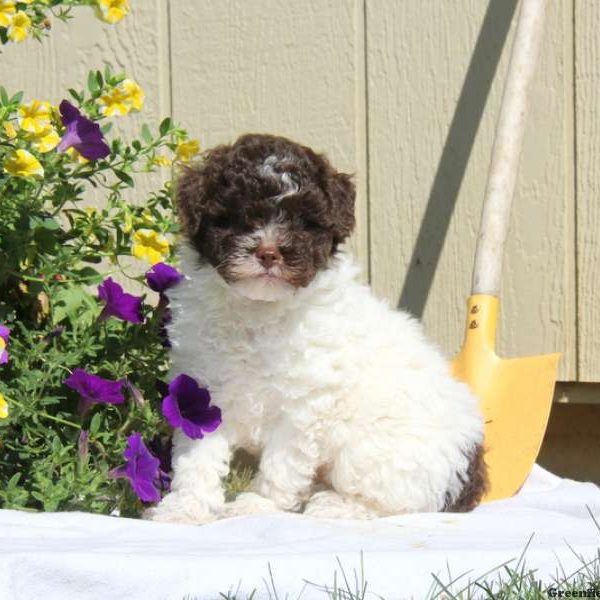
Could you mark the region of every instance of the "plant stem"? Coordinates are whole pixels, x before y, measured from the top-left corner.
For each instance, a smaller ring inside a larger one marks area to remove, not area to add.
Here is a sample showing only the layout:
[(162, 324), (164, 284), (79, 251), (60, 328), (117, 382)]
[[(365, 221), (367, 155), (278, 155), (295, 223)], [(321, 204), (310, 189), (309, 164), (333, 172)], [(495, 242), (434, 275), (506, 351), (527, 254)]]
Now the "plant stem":
[[(39, 416), (58, 423), (77, 429), (81, 430), (81, 425), (75, 423), (52, 415), (50, 415), (44, 412), (36, 412)], [(10, 401), (13, 405), (14, 404), (25, 411), (23, 404), (11, 398)]]

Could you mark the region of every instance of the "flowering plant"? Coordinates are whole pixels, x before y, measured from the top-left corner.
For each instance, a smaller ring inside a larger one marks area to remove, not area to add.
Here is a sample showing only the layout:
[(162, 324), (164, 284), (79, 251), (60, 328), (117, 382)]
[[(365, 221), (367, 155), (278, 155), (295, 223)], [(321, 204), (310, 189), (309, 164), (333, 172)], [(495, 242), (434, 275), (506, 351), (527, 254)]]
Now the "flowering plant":
[(191, 159), (199, 146), (167, 117), (156, 129), (143, 125), (138, 138), (128, 141), (110, 135), (112, 119), (143, 108), (144, 92), (136, 82), (108, 69), (89, 73), (86, 90), (73, 90), (56, 106), (44, 100), (24, 99), (22, 92), (12, 95), (0, 86), (0, 483), (0, 507), (52, 510), (88, 510), (138, 515), (144, 501), (156, 501), (167, 487), (169, 423), (198, 437), (217, 428), (221, 418), (218, 409), (209, 406), (209, 394), (190, 379), (166, 381), (167, 357), (164, 323), (169, 317), (166, 290), (180, 282), (182, 275), (169, 264), (174, 232), (170, 183), (161, 184), (142, 199), (136, 185), (145, 174)]
[(78, 6), (91, 6), (99, 18), (106, 23), (113, 24), (122, 20), (129, 12), (129, 0), (0, 0), (0, 45), (12, 42), (19, 43), (29, 38), (40, 39), (52, 26), (52, 17), (62, 21), (67, 21), (72, 17), (71, 12), (72, 8)]

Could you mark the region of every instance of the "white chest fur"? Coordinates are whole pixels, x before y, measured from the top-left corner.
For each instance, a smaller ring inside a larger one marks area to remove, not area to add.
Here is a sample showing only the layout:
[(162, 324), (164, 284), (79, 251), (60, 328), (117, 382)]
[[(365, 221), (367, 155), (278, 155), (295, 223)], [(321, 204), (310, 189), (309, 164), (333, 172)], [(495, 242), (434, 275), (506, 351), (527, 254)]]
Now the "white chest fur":
[[(182, 267), (187, 277), (170, 295), (174, 319), (168, 331), (172, 342), (172, 376), (182, 372), (192, 376), (210, 389), (214, 403), (223, 410), (223, 427), (228, 429), (228, 423), (236, 423), (233, 444), (261, 448), (265, 430), (272, 430), (273, 423), (289, 414), (297, 414), (296, 405), (315, 395), (320, 397), (320, 406), (310, 413), (310, 418), (323, 419), (332, 410), (333, 396), (327, 392), (334, 389), (338, 392), (352, 382), (340, 363), (352, 353), (352, 348), (340, 349), (340, 329), (348, 311), (343, 305), (345, 288), (334, 284), (336, 272), (323, 273), (310, 290), (299, 290), (295, 297), (279, 302), (259, 302), (238, 296), (210, 267), (196, 266), (194, 252), (185, 248), (182, 253)], [(344, 277), (352, 279), (357, 270), (348, 262), (343, 262)]]

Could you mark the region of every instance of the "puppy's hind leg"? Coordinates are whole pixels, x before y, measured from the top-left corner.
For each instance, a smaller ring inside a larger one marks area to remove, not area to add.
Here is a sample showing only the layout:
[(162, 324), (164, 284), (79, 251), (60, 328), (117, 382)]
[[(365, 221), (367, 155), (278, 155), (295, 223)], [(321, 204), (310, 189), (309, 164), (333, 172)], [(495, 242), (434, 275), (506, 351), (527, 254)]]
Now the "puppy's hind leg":
[[(432, 433), (429, 423), (421, 424), (417, 423), (409, 431), (403, 432), (401, 427), (392, 428), (386, 420), (372, 426), (370, 430), (371, 435), (342, 447), (333, 463), (330, 478), (333, 489), (345, 498), (355, 498), (367, 507), (371, 507), (382, 517), (417, 512), (436, 512), (450, 506), (457, 510), (468, 510), (474, 507), (480, 498), (485, 481), (476, 466), (469, 470), (472, 455), (480, 456), (479, 445), (463, 441), (467, 436), (453, 430), (446, 431), (445, 437), (440, 434), (441, 427)], [(476, 431), (471, 436), (476, 439)]]
[(228, 441), (222, 433), (218, 431), (208, 434), (205, 438), (198, 440), (191, 440), (179, 432), (175, 433), (173, 464), (174, 477), (172, 482), (171, 491), (158, 505), (145, 511), (144, 518), (156, 521), (200, 524), (215, 520), (225, 501), (222, 479), (227, 476), (229, 470), (230, 450)]

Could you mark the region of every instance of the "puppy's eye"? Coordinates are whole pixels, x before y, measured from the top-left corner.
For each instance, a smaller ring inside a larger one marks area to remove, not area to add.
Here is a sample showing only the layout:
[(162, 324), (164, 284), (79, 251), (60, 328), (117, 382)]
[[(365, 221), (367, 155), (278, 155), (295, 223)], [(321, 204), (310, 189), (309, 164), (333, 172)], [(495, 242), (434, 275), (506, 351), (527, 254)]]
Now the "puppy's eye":
[(211, 225), (216, 228), (221, 229), (225, 229), (229, 227), (230, 225), (229, 219), (225, 216), (216, 216), (211, 219)]

